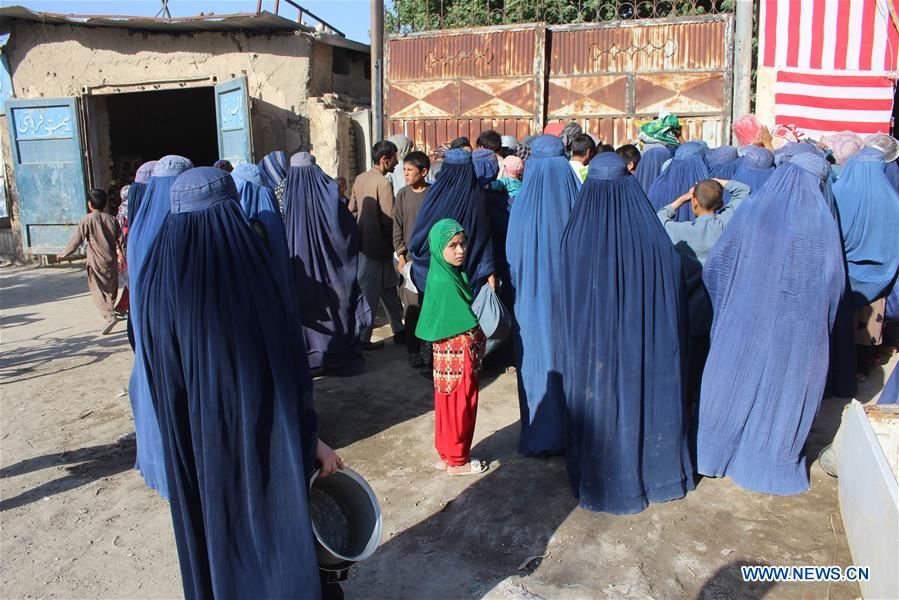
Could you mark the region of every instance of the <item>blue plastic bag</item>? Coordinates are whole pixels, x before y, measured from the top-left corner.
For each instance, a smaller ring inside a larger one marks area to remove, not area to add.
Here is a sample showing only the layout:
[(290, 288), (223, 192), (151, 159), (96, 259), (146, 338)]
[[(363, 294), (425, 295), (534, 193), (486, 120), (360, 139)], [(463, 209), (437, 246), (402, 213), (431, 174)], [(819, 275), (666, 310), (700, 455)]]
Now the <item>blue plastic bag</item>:
[(511, 332), (511, 317), (509, 312), (499, 299), (491, 287), (485, 284), (480, 289), (477, 296), (472, 304), (472, 309), (479, 321), (480, 326), (487, 340), (485, 355), (489, 353), (506, 339)]

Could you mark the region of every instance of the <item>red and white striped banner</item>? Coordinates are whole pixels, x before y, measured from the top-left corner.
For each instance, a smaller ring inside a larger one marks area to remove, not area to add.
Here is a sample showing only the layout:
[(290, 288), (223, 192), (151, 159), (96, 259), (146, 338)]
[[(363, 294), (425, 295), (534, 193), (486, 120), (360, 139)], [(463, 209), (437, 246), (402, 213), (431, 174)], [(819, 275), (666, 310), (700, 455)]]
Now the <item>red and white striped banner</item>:
[(760, 7), (760, 24), (759, 55), (761, 64), (766, 67), (886, 73), (896, 70), (899, 51), (899, 32), (891, 19), (888, 3), (896, 0), (762, 0)]
[(899, 63), (899, 31), (890, 11), (898, 0), (761, 0), (760, 11), (759, 61), (761, 66), (775, 68), (774, 115), (776, 124), (792, 124), (814, 138), (832, 132), (848, 130), (861, 134), (890, 131), (896, 74)]
[(861, 134), (867, 134), (879, 132), (890, 133), (894, 92), (892, 79), (884, 75), (854, 74), (822, 74), (818, 71), (777, 71), (775, 87), (775, 122), (779, 124), (793, 124), (815, 139), (826, 133), (848, 130)]

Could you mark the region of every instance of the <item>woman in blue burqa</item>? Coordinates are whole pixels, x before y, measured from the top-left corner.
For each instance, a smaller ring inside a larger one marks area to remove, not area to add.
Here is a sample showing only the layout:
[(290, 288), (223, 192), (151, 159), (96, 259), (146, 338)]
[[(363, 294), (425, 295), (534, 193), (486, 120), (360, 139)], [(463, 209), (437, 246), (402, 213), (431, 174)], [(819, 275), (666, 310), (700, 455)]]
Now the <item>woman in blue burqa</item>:
[(883, 152), (876, 148), (870, 147), (861, 150), (847, 161), (840, 178), (833, 187), (848, 267), (848, 274), (855, 305), (863, 306), (885, 296), (890, 289), (899, 268), (899, 194), (894, 190), (884, 174), (885, 164)]
[(560, 253), (561, 277), (555, 310), (560, 319), (556, 350), (561, 361), (561, 375), (566, 401), (565, 453), (570, 484), (584, 509), (621, 514), (641, 512), (650, 502), (662, 502), (682, 497), (694, 486), (687, 434), (688, 417), (685, 413), (685, 381), (687, 318), (686, 294), (679, 256), (636, 179), (629, 174), (625, 162), (614, 153), (602, 153), (593, 159), (562, 238)]
[(283, 197), (288, 167), (289, 169), (287, 154), (283, 151), (273, 151), (265, 156), (259, 163), (260, 177), (264, 185), (273, 191), (281, 213), (283, 214)]
[(895, 191), (899, 192), (899, 164), (897, 164), (897, 158), (899, 158), (899, 143), (896, 139), (889, 135), (880, 133), (869, 135), (865, 140), (867, 146), (874, 147), (880, 150), (884, 153), (885, 166), (884, 171), (886, 177)]
[[(126, 224), (129, 229), (137, 212), (157, 161), (154, 160), (143, 163), (137, 170), (133, 182), (127, 187), (126, 210)], [(135, 343), (134, 335), (133, 320), (129, 318), (126, 324), (128, 340), (133, 351), (135, 348)], [(131, 294), (130, 289), (126, 286), (129, 298)]]
[[(493, 190), (489, 187), (491, 182), (495, 181), (499, 173), (499, 164), (495, 152), (487, 149), (480, 149), (472, 152), (472, 163), (479, 185), (482, 189), (490, 230), (490, 236), (493, 247), (493, 257), (498, 284), (496, 290), (497, 296), (510, 313), (514, 324), (514, 315), (511, 311), (514, 300), (510, 283), (509, 264), (506, 255), (506, 242), (510, 216), (511, 203), (508, 193), (504, 190)], [(505, 368), (511, 366), (513, 362), (511, 339), (508, 338), (491, 350), (485, 360), (486, 365)]]
[(299, 152), (291, 158), (283, 196), (288, 246), (310, 365), (314, 371), (324, 370), (337, 375), (350, 375), (358, 372), (364, 364), (361, 334), (368, 326), (373, 316), (357, 282), (358, 232), (355, 220), (347, 208), (339, 199), (337, 182), (322, 171), (309, 152)]
[[(710, 175), (705, 156), (707, 146), (697, 141), (693, 141), (682, 144), (678, 147), (672, 160), (656, 179), (646, 193), (654, 209), (660, 210), (688, 191), (701, 180), (708, 179)], [(675, 219), (682, 222), (695, 220), (689, 203), (685, 203), (679, 208)]]
[(733, 175), (733, 179), (749, 186), (752, 194), (757, 194), (768, 179), (775, 171), (773, 160), (773, 153), (768, 149), (758, 146), (748, 146), (745, 150), (744, 154), (740, 162), (740, 166)]
[(184, 172), (171, 188), (171, 213), (159, 233), (140, 281), (148, 293), (140, 301), (140, 325), (146, 336), (139, 358), (147, 367), (165, 445), (174, 529), (185, 598), (319, 598), (320, 585), (309, 507), (308, 484), (317, 460), (326, 475), (343, 466), (335, 452), (319, 441), (310, 374), (306, 361), (302, 332), (279, 285), (264, 242), (241, 211), (234, 182), (228, 173), (207, 166)]
[[(880, 335), (857, 336), (857, 311), (872, 304), (872, 313), (883, 315), (885, 308), (884, 298), (890, 294), (899, 271), (899, 196), (885, 175), (885, 154), (877, 148), (869, 147), (861, 150), (846, 162), (840, 178), (833, 186), (847, 269), (847, 289), (839, 310), (832, 343), (831, 392), (848, 398), (857, 392), (857, 375), (865, 375), (874, 358), (875, 348), (872, 341), (879, 345)], [(883, 329), (883, 319), (872, 315), (870, 326), (875, 332)]]
[(714, 178), (718, 178), (728, 180), (732, 179), (734, 174), (739, 167), (741, 162), (737, 149), (733, 146), (729, 145), (722, 145), (722, 146), (712, 149), (706, 153), (706, 158), (710, 174)]
[(128, 190), (127, 202), (128, 210), (127, 215), (129, 227), (139, 209), (140, 203), (147, 186), (152, 176), (153, 170), (157, 161), (144, 162), (137, 170), (134, 179)]
[(263, 183), (259, 167), (250, 163), (241, 163), (236, 166), (231, 173), (237, 188), (241, 207), (245, 215), (264, 236), (281, 283), (290, 293), (294, 293), (293, 277), (290, 266), (286, 233), (283, 219), (273, 191)]
[(428, 234), (435, 223), (444, 218), (452, 219), (459, 223), (466, 233), (467, 249), (462, 267), (466, 272), (475, 298), (482, 285), (489, 282), (495, 287), (495, 268), (493, 247), (491, 241), (491, 226), (487, 216), (483, 191), (479, 185), (472, 163), (471, 153), (460, 148), (446, 151), (441, 175), (434, 184), (430, 186), (416, 220), (412, 237), (411, 251), (413, 258), (412, 277), (416, 288), (424, 291), (430, 260)]
[(644, 145), (640, 160), (634, 172), (634, 176), (636, 177), (644, 191), (648, 192), (652, 184), (661, 172), (664, 164), (671, 159), (673, 155), (669, 147), (663, 144), (652, 143)]
[(135, 359), (129, 382), (129, 396), (132, 405), (137, 449), (135, 468), (140, 471), (149, 487), (157, 490), (163, 498), (170, 499), (164, 464), (163, 445), (156, 413), (152, 401), (144, 363), (138, 358), (142, 352), (143, 338), (140, 309), (145, 290), (141, 277), (145, 264), (153, 257), (151, 248), (170, 209), (170, 189), (176, 178), (185, 171), (194, 166), (188, 158), (172, 155), (161, 158), (154, 166), (153, 172), (129, 229), (127, 252), (127, 261), (129, 268), (130, 320), (135, 342)]
[(697, 469), (702, 475), (729, 476), (740, 486), (753, 491), (782, 495), (799, 494), (810, 486), (803, 448), (822, 397), (826, 381), (830, 331), (843, 290), (843, 262), (838, 229), (821, 192), (829, 170), (826, 160), (814, 152), (805, 152), (780, 165), (760, 192), (738, 211), (709, 255), (702, 275), (714, 309), (710, 350), (702, 378), (697, 445)]
[(576, 200), (580, 183), (570, 167), (562, 142), (557, 136), (543, 135), (533, 141), (521, 190), (511, 210), (506, 248), (510, 269), (516, 319), (512, 340), (514, 361), (518, 374), (518, 391), (521, 420), (519, 452), (527, 456), (542, 456), (563, 453), (564, 397), (558, 377), (558, 357), (551, 342), (555, 336), (552, 302), (558, 290), (559, 272), (562, 266), (559, 254), (561, 239)]

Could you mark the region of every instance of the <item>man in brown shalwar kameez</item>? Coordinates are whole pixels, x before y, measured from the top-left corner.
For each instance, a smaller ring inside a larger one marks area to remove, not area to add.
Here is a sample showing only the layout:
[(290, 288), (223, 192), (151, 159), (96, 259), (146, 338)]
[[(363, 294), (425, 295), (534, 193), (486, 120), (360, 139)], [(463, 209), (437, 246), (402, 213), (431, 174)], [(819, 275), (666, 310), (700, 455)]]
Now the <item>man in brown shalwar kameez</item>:
[(116, 218), (105, 211), (107, 204), (107, 195), (103, 190), (94, 189), (89, 192), (89, 204), (90, 212), (79, 221), (77, 228), (64, 251), (57, 256), (58, 261), (76, 251), (81, 244), (86, 241), (86, 252), (88, 284), (91, 295), (107, 324), (103, 333), (109, 333), (117, 320), (115, 309), (115, 304), (118, 292), (118, 267), (119, 257), (124, 255), (122, 230)]

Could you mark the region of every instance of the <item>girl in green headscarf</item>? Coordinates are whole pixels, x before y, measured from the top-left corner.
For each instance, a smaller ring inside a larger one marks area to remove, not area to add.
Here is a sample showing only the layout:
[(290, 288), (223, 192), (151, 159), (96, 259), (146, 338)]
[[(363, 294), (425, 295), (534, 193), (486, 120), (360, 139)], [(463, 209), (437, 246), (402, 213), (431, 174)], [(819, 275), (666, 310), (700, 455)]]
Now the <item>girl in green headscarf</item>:
[(483, 461), (469, 457), (476, 420), (479, 372), (486, 339), (471, 308), (472, 294), (465, 271), (461, 269), (465, 257), (466, 245), (464, 231), (459, 223), (451, 219), (442, 219), (433, 225), (428, 236), (430, 262), (421, 312), (415, 334), (418, 338), (433, 342), (433, 375), (435, 395), (435, 446), (442, 460), (437, 466), (454, 476), (482, 473), (488, 468)]

